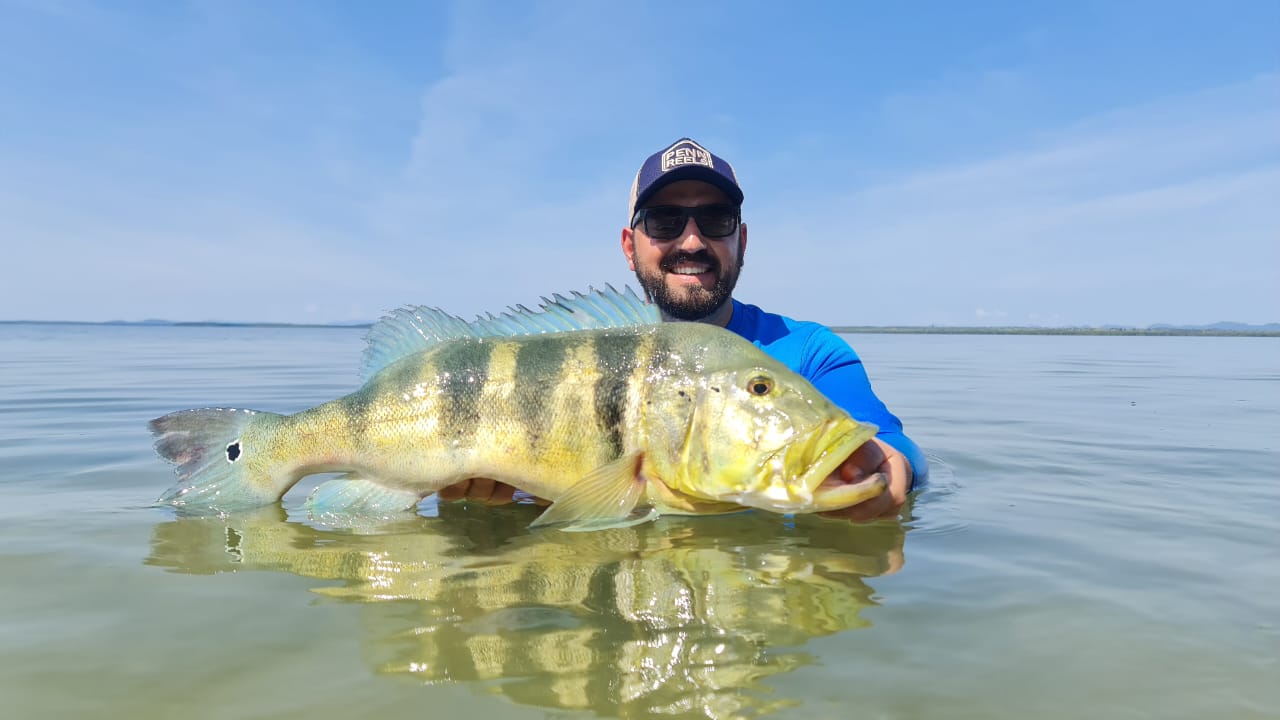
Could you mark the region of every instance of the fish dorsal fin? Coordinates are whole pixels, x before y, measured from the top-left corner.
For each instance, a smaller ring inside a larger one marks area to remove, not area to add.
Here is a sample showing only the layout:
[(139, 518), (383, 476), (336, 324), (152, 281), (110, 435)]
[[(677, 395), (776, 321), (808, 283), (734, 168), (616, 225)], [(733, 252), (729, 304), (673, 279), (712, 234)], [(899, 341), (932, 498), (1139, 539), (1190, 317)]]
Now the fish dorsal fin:
[(421, 306), (407, 306), (393, 311), (379, 320), (368, 332), (360, 370), (361, 382), (366, 381), (382, 369), (402, 358), (424, 350), (438, 343), (454, 339), (478, 336), (469, 323), (440, 309)]
[(569, 298), (556, 293), (551, 299), (542, 297), (539, 311), (518, 305), (496, 316), (490, 313), (470, 322), (436, 308), (421, 306), (407, 306), (396, 310), (379, 320), (368, 333), (360, 371), (361, 380), (366, 381), (382, 369), (402, 358), (424, 351), (446, 341), (469, 337), (507, 337), (579, 330), (626, 327), (654, 324), (662, 321), (658, 309), (640, 297), (628, 286), (621, 292), (609, 285), (603, 290), (588, 288), (586, 293), (574, 291)]

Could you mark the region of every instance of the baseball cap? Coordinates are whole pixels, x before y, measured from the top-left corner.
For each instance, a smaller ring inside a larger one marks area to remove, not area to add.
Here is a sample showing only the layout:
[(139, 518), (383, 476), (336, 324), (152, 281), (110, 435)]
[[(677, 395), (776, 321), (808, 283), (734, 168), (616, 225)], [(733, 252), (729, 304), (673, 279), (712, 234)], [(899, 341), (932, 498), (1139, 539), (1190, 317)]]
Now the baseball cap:
[(726, 193), (733, 203), (740, 205), (744, 197), (732, 166), (725, 160), (713, 154), (693, 140), (686, 137), (647, 158), (638, 171), (632, 188), (628, 219), (633, 217), (637, 208), (643, 206), (661, 187), (678, 180), (700, 180), (716, 186)]

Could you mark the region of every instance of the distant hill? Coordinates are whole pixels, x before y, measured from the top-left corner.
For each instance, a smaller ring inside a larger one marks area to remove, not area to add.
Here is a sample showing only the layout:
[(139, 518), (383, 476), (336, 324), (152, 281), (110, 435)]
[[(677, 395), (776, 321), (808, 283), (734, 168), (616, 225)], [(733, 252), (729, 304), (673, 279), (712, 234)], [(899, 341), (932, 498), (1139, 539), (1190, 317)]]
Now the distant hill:
[(1280, 323), (1269, 323), (1261, 325), (1254, 325), (1235, 322), (1224, 321), (1206, 325), (1192, 326), (1159, 324), (1148, 326), (1151, 330), (1207, 330), (1249, 332), (1280, 332)]
[(1162, 324), (1140, 328), (1110, 325), (1099, 327), (1084, 326), (1068, 327), (996, 326), (831, 326), (835, 332), (846, 333), (959, 334), (1052, 335), (1094, 335), (1157, 336), (1280, 337), (1280, 322), (1257, 325), (1229, 322), (1219, 322), (1211, 325), (1181, 326)]

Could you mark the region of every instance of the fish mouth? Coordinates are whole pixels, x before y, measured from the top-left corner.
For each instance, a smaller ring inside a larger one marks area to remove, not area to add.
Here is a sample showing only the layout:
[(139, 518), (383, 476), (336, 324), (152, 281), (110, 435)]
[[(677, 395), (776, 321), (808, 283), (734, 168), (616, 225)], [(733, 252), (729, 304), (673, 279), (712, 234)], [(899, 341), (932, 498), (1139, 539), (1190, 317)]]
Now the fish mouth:
[[(757, 490), (735, 493), (725, 499), (744, 505), (780, 512), (804, 513), (837, 510), (855, 505), (882, 493), (888, 486), (882, 473), (856, 483), (843, 482), (836, 472), (852, 453), (876, 435), (879, 429), (874, 425), (858, 422), (846, 416), (826, 423), (799, 440), (780, 449), (763, 465), (764, 474)], [(793, 468), (803, 468), (798, 474)]]
[(878, 495), (886, 489), (887, 485), (883, 474), (878, 474), (856, 483), (843, 482), (837, 471), (853, 452), (876, 436), (878, 430), (877, 426), (843, 418), (823, 433), (814, 433), (817, 437), (811, 441), (819, 454), (817, 459), (797, 481), (811, 493), (810, 507), (805, 510), (816, 512), (836, 510), (852, 506)]

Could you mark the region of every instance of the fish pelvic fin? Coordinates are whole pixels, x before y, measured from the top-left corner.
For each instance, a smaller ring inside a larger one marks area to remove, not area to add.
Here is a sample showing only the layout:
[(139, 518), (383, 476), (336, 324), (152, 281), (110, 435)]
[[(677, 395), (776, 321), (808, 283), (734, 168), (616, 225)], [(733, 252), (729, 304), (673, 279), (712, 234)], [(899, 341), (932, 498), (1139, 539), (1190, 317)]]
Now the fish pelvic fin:
[(500, 315), (488, 314), (469, 322), (440, 309), (422, 306), (407, 306), (396, 310), (379, 320), (369, 331), (360, 370), (361, 381), (366, 381), (381, 370), (399, 360), (447, 341), (471, 337), (508, 337), (589, 329), (626, 327), (655, 324), (662, 320), (658, 309), (640, 297), (628, 286), (621, 292), (609, 285), (602, 291), (590, 287), (586, 293), (572, 292), (570, 298), (556, 293), (550, 300), (543, 296), (539, 311), (522, 306), (510, 307)]
[(422, 496), (415, 492), (389, 487), (374, 480), (352, 475), (346, 475), (341, 478), (325, 482), (317, 486), (304, 504), (312, 519), (328, 525), (346, 525), (354, 521), (385, 520), (394, 519), (415, 508)]
[(157, 499), (156, 504), (166, 504), (197, 513), (213, 513), (246, 509), (277, 502), (297, 479), (283, 467), (275, 468), (254, 458), (263, 452), (265, 434), (258, 432), (254, 442), (245, 441), (246, 432), (284, 419), (281, 415), (244, 409), (208, 408), (174, 412), (150, 421), (148, 426), (155, 438), (154, 446), (159, 455), (174, 465), (179, 481)]
[(646, 484), (639, 471), (642, 458), (638, 453), (619, 458), (591, 471), (552, 504), (541, 516), (531, 523), (531, 527), (556, 526), (565, 531), (589, 531), (625, 527), (640, 524), (657, 518), (658, 512), (653, 507), (640, 504)]

